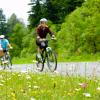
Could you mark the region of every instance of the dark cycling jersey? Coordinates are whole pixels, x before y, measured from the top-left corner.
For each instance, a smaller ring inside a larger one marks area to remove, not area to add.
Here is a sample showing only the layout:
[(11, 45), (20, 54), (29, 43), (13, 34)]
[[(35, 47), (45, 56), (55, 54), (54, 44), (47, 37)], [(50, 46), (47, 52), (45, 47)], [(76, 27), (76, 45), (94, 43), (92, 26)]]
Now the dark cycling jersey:
[(51, 32), (47, 25), (43, 26), (44, 25), (39, 25), (36, 30), (37, 32), (37, 36), (39, 36), (41, 38), (46, 38), (48, 32), (51, 36), (55, 34)]

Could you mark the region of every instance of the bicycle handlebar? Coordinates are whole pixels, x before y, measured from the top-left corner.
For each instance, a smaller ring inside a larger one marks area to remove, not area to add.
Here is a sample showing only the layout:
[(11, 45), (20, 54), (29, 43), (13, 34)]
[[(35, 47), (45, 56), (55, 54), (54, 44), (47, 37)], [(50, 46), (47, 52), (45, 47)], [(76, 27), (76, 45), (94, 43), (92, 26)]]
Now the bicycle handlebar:
[(52, 39), (48, 39), (46, 38), (40, 39), (40, 41), (44, 41), (51, 40), (58, 40), (54, 37), (50, 38)]

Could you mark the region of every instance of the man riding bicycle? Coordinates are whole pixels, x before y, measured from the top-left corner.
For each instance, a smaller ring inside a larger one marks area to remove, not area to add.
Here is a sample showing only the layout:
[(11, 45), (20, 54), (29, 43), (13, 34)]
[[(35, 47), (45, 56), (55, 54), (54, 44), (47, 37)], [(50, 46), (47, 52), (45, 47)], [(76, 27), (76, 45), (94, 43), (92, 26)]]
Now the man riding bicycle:
[(3, 53), (3, 55), (8, 52), (8, 48), (12, 48), (8, 40), (4, 38), (6, 37), (4, 35), (0, 35), (0, 53), (1, 57)]
[[(42, 18), (41, 20), (40, 18), (40, 23), (37, 28), (36, 31), (37, 35), (36, 39), (36, 43), (38, 47), (38, 57), (40, 58), (41, 57), (40, 53), (41, 55), (41, 50), (44, 45), (42, 42), (45, 38), (46, 39), (47, 34), (49, 33), (52, 38), (55, 38), (55, 36), (53, 32), (51, 32), (51, 31), (47, 25), (47, 19), (46, 18)], [(45, 41), (45, 45), (47, 45), (47, 41)]]

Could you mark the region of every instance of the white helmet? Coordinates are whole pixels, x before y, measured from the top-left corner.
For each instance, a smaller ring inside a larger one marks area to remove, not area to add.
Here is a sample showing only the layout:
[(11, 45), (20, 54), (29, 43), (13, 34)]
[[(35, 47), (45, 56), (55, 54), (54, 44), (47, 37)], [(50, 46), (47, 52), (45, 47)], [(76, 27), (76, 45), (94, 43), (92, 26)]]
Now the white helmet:
[(4, 35), (0, 35), (0, 38), (3, 39), (6, 37)]
[(47, 22), (47, 19), (46, 18), (42, 18), (41, 20), (40, 18), (40, 22)]

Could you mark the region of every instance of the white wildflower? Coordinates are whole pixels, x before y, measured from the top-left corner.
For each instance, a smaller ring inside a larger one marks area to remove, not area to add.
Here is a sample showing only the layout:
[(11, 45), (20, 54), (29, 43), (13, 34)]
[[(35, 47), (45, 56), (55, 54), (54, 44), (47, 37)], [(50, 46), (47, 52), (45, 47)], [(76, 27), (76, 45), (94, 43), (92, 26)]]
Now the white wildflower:
[(27, 87), (31, 88), (31, 85), (30, 85)]
[(0, 81), (3, 83), (5, 83), (5, 81), (3, 80)]
[(91, 97), (91, 94), (89, 93), (84, 93), (82, 94), (86, 97)]
[(19, 78), (21, 75), (22, 74), (18, 74)]
[(59, 74), (59, 72), (55, 70), (54, 72), (55, 74)]
[(39, 89), (39, 86), (34, 86), (34, 89)]
[(3, 84), (0, 84), (0, 86), (3, 86)]
[(100, 91), (100, 87), (99, 87), (96, 89)]
[(32, 97), (30, 100), (36, 100), (36, 99)]
[(26, 77), (27, 80), (30, 80), (31, 78), (28, 74)]

